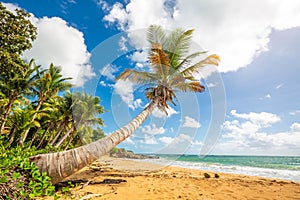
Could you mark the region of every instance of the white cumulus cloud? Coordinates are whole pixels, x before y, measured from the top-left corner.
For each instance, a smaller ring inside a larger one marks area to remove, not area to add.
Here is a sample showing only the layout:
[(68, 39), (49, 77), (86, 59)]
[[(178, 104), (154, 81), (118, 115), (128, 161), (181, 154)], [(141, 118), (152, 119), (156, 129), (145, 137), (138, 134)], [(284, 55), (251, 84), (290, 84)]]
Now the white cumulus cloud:
[[(71, 26), (64, 20), (58, 17), (48, 17), (36, 18), (32, 13), (30, 19), (37, 29), (37, 39), (33, 42), (33, 46), (29, 51), (24, 52), (23, 57), (28, 60), (35, 59), (36, 63), (47, 69), (51, 63), (57, 66), (61, 67), (63, 76), (74, 78), (70, 81), (77, 86), (83, 86), (86, 81), (91, 78), (95, 76), (95, 74), (90, 63), (90, 54), (87, 50), (86, 45), (84, 41), (83, 33)], [(3, 4), (10, 10), (18, 8), (16, 5), (8, 3)]]
[(201, 125), (198, 121), (191, 117), (187, 116), (185, 116), (183, 124), (183, 127), (194, 128), (200, 128), (201, 126)]
[(168, 118), (175, 114), (178, 114), (179, 112), (175, 110), (170, 106), (167, 108), (166, 108), (168, 115), (167, 115), (162, 111), (157, 108), (154, 109), (152, 113), (152, 116), (158, 118), (163, 118), (168, 117)]
[(252, 148), (259, 148), (271, 150), (273, 147), (284, 146), (286, 147), (286, 150), (292, 146), (297, 147), (300, 151), (299, 147), (300, 143), (300, 123), (295, 123), (290, 126), (290, 131), (274, 133), (267, 133), (261, 130), (261, 128), (255, 125), (248, 121), (243, 123), (233, 124), (227, 121), (225, 124), (225, 130), (227, 133), (223, 135), (223, 138), (229, 139), (229, 142), (237, 147)]
[(128, 49), (126, 45), (127, 41), (127, 39), (126, 38), (122, 36), (119, 41), (120, 50), (123, 51), (127, 51)]
[(252, 112), (248, 113), (244, 113), (238, 114), (236, 110), (231, 110), (230, 114), (235, 117), (243, 119), (247, 119), (248, 120), (257, 126), (262, 127), (268, 127), (272, 124), (280, 121), (281, 119), (276, 115), (272, 113), (263, 112), (257, 113)]
[(148, 53), (145, 51), (137, 51), (133, 53), (131, 57), (131, 60), (135, 62), (142, 63), (146, 62), (148, 57)]
[(215, 83), (209, 83), (208, 82), (207, 87), (212, 88), (217, 86), (219, 84)]
[(300, 153), (300, 123), (295, 122), (290, 126), (290, 130), (281, 132), (267, 132), (262, 129), (270, 126), (275, 123), (279, 122), (279, 118), (275, 114), (269, 113), (259, 113), (237, 114), (235, 111), (230, 114), (238, 119), (236, 119), (229, 121), (225, 121), (223, 125), (223, 131), (222, 140), (217, 146), (217, 150), (225, 152), (230, 149), (233, 150), (235, 148), (234, 153), (240, 152), (244, 153), (251, 152), (255, 152), (261, 154), (265, 154), (276, 155), (295, 154)]
[(158, 143), (154, 136), (153, 135), (149, 135), (145, 134), (144, 139), (144, 143), (147, 144), (158, 144)]
[(142, 128), (142, 132), (145, 133), (149, 134), (150, 135), (157, 135), (165, 133), (166, 129), (162, 127), (158, 127), (154, 124), (150, 124), (152, 125), (147, 125)]
[(131, 81), (127, 80), (120, 80), (115, 83), (114, 87), (116, 94), (120, 95), (122, 101), (129, 105), (132, 105), (133, 103), (134, 98), (133, 93), (133, 88), (134, 84)]
[(291, 126), (291, 130), (294, 132), (300, 132), (300, 123), (293, 123)]
[[(108, 15), (104, 16), (103, 20), (108, 22), (112, 24), (116, 22), (119, 22), (117, 23), (120, 29), (124, 29), (125, 24), (126, 25), (128, 18), (127, 19), (127, 14), (121, 3), (117, 2), (110, 8), (110, 11)], [(106, 9), (108, 8), (103, 8)], [(104, 3), (103, 5), (105, 5)]]
[(134, 100), (133, 104), (128, 106), (130, 107), (130, 108), (134, 110), (134, 109), (138, 108), (142, 108), (143, 107), (142, 104), (143, 104), (142, 100), (138, 98), (139, 99)]
[[(139, 97), (138, 99), (134, 99), (134, 93), (133, 95), (134, 89), (134, 83), (128, 80), (119, 80), (113, 85), (109, 84), (108, 86), (112, 86), (115, 90), (113, 91), (120, 96), (123, 102), (127, 104), (130, 109), (134, 110), (138, 108), (143, 108), (143, 103), (141, 99)], [(101, 82), (100, 83), (101, 85)]]
[(135, 145), (135, 143), (131, 138), (127, 138), (123, 143), (131, 145)]
[(104, 76), (108, 79), (111, 80), (115, 80), (116, 77), (115, 77), (114, 73), (118, 71), (117, 67), (113, 65), (109, 64), (100, 69), (100, 74)]
[(184, 134), (179, 134), (179, 135), (173, 138), (173, 137), (164, 136), (157, 139), (161, 142), (167, 145), (173, 145), (180, 144), (184, 144), (185, 148), (187, 146), (186, 143), (191, 144), (193, 143), (193, 138), (191, 136)]
[(164, 137), (160, 137), (158, 140), (163, 143), (167, 145), (171, 144), (173, 142), (174, 138), (166, 136), (162, 136)]
[(169, 0), (130, 0), (125, 4), (117, 3), (104, 9), (108, 14), (102, 19), (112, 25), (116, 25), (119, 29), (124, 30), (129, 32), (129, 38), (133, 46), (137, 48), (142, 48), (146, 46), (145, 31), (136, 31), (134, 30), (145, 29), (151, 24), (160, 24), (166, 29), (172, 30), (176, 27), (181, 27), (185, 29), (195, 28), (195, 32), (193, 38), (194, 42), (213, 53), (219, 54), (222, 60), (219, 70), (223, 72), (235, 71), (242, 67), (245, 67), (252, 62), (254, 58), (264, 51), (268, 51), (268, 44), (270, 39), (270, 35), (273, 30), (284, 30), (300, 26), (300, 1), (294, 0), (275, 0), (271, 1), (267, 0), (258, 2), (250, 0), (236, 1), (229, 1), (205, 0), (202, 1), (194, 0), (187, 1), (183, 0), (177, 0), (175, 5), (171, 5)]
[(295, 110), (288, 113), (293, 116), (299, 113), (300, 113), (300, 110)]
[(72, 77), (73, 79), (72, 83), (78, 86), (84, 85), (85, 81), (95, 76), (91, 65), (89, 59), (90, 59), (90, 55), (84, 42), (84, 38), (82, 32), (68, 25), (67, 22), (60, 18), (56, 17), (48, 18), (47, 16), (42, 18), (35, 18), (33, 22), (37, 29), (37, 39), (33, 43), (33, 47), (28, 51), (24, 52), (24, 57), (28, 59), (34, 58), (36, 62), (44, 67), (48, 67), (52, 63), (61, 67), (62, 69), (62, 74), (66, 77)]

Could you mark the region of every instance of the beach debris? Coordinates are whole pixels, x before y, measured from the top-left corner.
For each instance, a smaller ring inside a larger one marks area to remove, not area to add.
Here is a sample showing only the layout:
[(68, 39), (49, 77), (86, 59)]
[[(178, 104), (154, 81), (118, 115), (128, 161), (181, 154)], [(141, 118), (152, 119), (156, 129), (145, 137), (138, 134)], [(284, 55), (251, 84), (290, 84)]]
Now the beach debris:
[(77, 179), (79, 180), (69, 180), (60, 182), (56, 184), (55, 185), (56, 191), (58, 191), (62, 189), (60, 188), (67, 187), (82, 185), (84, 187), (88, 185), (103, 184), (119, 184), (123, 182), (127, 182), (126, 180), (122, 179), (105, 179), (102, 181), (94, 181), (82, 179)]
[(219, 178), (220, 176), (220, 175), (216, 173), (214, 176), (215, 178)]
[(58, 191), (62, 190), (62, 188), (67, 187), (72, 187), (83, 184), (89, 183), (91, 181), (84, 179), (80, 179), (76, 180), (69, 180), (58, 182), (58, 183), (53, 186), (55, 186), (55, 190)]
[(204, 173), (204, 177), (206, 178), (210, 178), (211, 177), (208, 173)]
[(128, 182), (126, 180), (122, 179), (105, 179), (101, 182), (93, 182), (93, 184), (118, 184), (122, 182)]
[(104, 195), (102, 194), (90, 194), (86, 195), (80, 198), (80, 200), (86, 200), (91, 199), (96, 197), (100, 197)]

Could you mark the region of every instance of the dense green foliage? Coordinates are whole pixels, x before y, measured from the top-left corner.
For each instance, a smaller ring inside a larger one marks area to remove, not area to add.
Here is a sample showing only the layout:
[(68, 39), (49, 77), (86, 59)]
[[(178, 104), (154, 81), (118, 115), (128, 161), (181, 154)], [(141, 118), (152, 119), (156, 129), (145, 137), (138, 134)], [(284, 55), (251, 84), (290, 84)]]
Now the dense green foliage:
[(70, 92), (72, 86), (69, 82), (70, 78), (65, 78), (61, 73), (60, 67), (52, 64), (49, 66), (39, 66), (35, 64), (34, 59), (29, 62), (22, 59), (22, 53), (32, 47), (32, 42), (36, 37), (36, 29), (31, 23), (29, 19), (30, 15), (23, 10), (9, 11), (0, 3), (0, 122), (0, 199), (27, 199), (39, 196), (55, 194), (54, 186), (49, 182), (50, 178), (45, 173), (41, 174), (35, 164), (29, 162), (29, 157), (40, 153), (45, 153), (53, 151), (69, 149), (85, 144), (104, 137), (104, 133), (99, 126), (103, 126), (103, 122), (99, 115), (106, 111), (100, 104), (100, 99), (89, 94), (77, 92)]
[(19, 146), (14, 148), (9, 149), (3, 145), (0, 140), (0, 199), (27, 199), (40, 196), (46, 195), (55, 196), (55, 188), (49, 181), (50, 179), (45, 173), (41, 174), (38, 169), (34, 164), (29, 162), (29, 157), (38, 153), (46, 152), (46, 150), (38, 151), (34, 148), (29, 148), (25, 149)]
[(70, 78), (64, 78), (59, 67), (52, 64), (49, 67), (36, 65), (34, 60), (27, 62), (21, 59), (21, 54), (32, 46), (32, 42), (36, 36), (36, 29), (31, 23), (29, 19), (29, 14), (22, 10), (17, 10), (13, 12), (8, 11), (1, 3), (0, 5), (1, 26), (0, 31), (0, 57), (1, 61), (0, 80), (0, 134), (2, 136), (2, 142), (12, 147), (20, 146), (34, 146), (38, 149), (42, 149), (49, 145), (55, 146), (55, 148), (66, 149), (78, 146), (95, 140), (104, 136), (103, 131), (98, 127), (103, 125), (103, 121), (98, 116), (104, 112), (104, 108), (100, 104), (100, 99), (85, 93), (74, 92), (74, 93), (69, 92), (72, 86), (69, 81)]
[(1, 49), (8, 53), (11, 53), (20, 55), (23, 51), (32, 47), (31, 43), (36, 37), (36, 29), (29, 20), (30, 15), (23, 10), (16, 10), (16, 13), (13, 13), (5, 9), (5, 7), (0, 3), (0, 10), (1, 8), (0, 17), (1, 18), (0, 25), (0, 45)]
[(24, 51), (32, 47), (32, 42), (36, 37), (36, 29), (31, 23), (29, 19), (30, 15), (23, 10), (17, 10), (13, 13), (9, 11), (0, 3), (0, 64), (0, 69), (1, 75), (6, 77), (8, 81), (10, 78), (14, 78), (16, 71), (20, 74), (26, 71), (26, 67), (24, 61), (19, 57)]

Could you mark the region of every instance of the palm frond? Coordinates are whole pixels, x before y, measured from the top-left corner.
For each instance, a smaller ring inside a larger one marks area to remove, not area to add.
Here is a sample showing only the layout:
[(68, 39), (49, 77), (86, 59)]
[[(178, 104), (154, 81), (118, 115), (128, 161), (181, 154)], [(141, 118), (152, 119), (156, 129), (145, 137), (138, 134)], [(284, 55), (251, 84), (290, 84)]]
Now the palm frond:
[(154, 44), (161, 44), (163, 47), (166, 41), (166, 34), (162, 28), (161, 26), (157, 25), (150, 25), (148, 29), (147, 35), (147, 39), (148, 41), (151, 45)]
[(207, 65), (213, 65), (218, 66), (220, 59), (218, 55), (214, 54), (210, 55), (204, 59), (189, 67), (180, 72), (179, 73), (184, 76), (192, 76), (194, 73), (199, 72), (200, 72), (201, 68)]
[(183, 92), (189, 92), (187, 91), (194, 92), (200, 92), (200, 93), (205, 91), (205, 87), (198, 81), (194, 81), (192, 82), (180, 82), (176, 84), (173, 85), (173, 87), (178, 89)]
[(169, 74), (170, 62), (168, 54), (163, 50), (161, 45), (156, 43), (154, 44), (152, 44), (152, 46), (149, 56), (150, 63), (152, 67), (155, 71), (157, 75), (160, 75), (160, 78), (164, 80), (167, 76)]
[(176, 84), (181, 82), (185, 82), (186, 80), (186, 78), (180, 74), (177, 74), (177, 76), (175, 76), (171, 79), (170, 79), (169, 83), (171, 87), (172, 86)]
[(193, 29), (185, 31), (182, 31), (184, 30), (177, 28), (179, 29), (175, 29), (170, 35), (168, 39), (168, 44), (167, 51), (168, 51), (171, 64), (172, 67), (177, 66), (179, 62), (180, 59), (187, 54), (190, 46), (190, 41), (192, 37)]
[(141, 72), (134, 70), (126, 68), (116, 79), (117, 80), (124, 80), (128, 79), (132, 81), (133, 82), (140, 84), (145, 84), (150, 83), (157, 82), (157, 78), (156, 74), (149, 72)]
[(191, 63), (189, 62), (191, 62), (193, 58), (200, 56), (202, 54), (208, 53), (206, 52), (208, 51), (202, 51), (200, 52), (196, 52), (189, 55), (184, 58), (178, 65), (174, 67), (175, 70), (179, 70), (183, 67), (189, 64)]
[(204, 86), (199, 83), (201, 82), (196, 81), (194, 82), (190, 82), (189, 81), (188, 86), (190, 90), (190, 91), (197, 92), (203, 92), (205, 91), (205, 87)]
[(151, 65), (152, 64), (160, 64), (168, 66), (170, 66), (170, 61), (167, 53), (163, 50), (161, 45), (156, 43), (154, 44), (153, 44), (151, 49), (149, 57)]

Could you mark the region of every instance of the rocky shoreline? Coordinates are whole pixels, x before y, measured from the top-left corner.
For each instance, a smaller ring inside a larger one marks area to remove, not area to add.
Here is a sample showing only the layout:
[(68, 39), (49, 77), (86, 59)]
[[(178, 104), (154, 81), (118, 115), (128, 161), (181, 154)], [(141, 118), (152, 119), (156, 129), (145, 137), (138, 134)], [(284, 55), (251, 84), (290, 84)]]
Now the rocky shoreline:
[(119, 148), (121, 149), (116, 149), (110, 152), (109, 155), (110, 157), (119, 158), (137, 159), (159, 159), (159, 157), (157, 156), (148, 155), (140, 154), (136, 154), (132, 151), (126, 150), (123, 148)]

